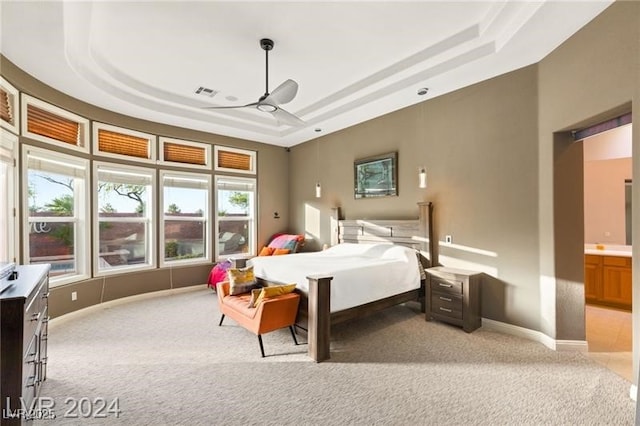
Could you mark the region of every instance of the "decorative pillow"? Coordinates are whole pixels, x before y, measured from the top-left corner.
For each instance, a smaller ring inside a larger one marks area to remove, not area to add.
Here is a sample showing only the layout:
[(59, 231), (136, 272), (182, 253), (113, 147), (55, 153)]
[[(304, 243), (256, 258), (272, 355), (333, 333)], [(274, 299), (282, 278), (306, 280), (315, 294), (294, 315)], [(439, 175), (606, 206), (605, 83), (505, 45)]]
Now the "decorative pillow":
[(298, 248), (302, 246), (304, 242), (304, 235), (285, 234), (281, 234), (273, 238), (267, 246), (275, 248), (289, 249), (293, 253), (297, 252)]
[(273, 254), (276, 249), (272, 247), (264, 246), (266, 247), (263, 247), (258, 255), (259, 256), (269, 256)]
[(226, 260), (219, 263), (214, 266), (211, 271), (209, 275), (208, 282), (208, 286), (215, 290), (218, 283), (227, 280), (227, 271), (231, 268), (232, 264), (231, 260)]
[(285, 255), (290, 253), (291, 251), (290, 249), (278, 248), (276, 250), (275, 248), (272, 254), (273, 255)]
[[(258, 307), (261, 302), (267, 298), (276, 296), (290, 293), (294, 291), (296, 287), (296, 283), (293, 284), (263, 287), (260, 291), (254, 303), (253, 307)], [(252, 294), (253, 297), (253, 291)]]
[(230, 284), (229, 287), (229, 295), (236, 295), (248, 292), (255, 288), (260, 287), (255, 278), (253, 268), (252, 266), (244, 269), (238, 269), (232, 268), (227, 271), (227, 276)]
[(262, 290), (262, 288), (251, 289), (251, 295), (248, 306), (250, 308), (255, 308), (256, 306), (256, 301), (260, 294)]

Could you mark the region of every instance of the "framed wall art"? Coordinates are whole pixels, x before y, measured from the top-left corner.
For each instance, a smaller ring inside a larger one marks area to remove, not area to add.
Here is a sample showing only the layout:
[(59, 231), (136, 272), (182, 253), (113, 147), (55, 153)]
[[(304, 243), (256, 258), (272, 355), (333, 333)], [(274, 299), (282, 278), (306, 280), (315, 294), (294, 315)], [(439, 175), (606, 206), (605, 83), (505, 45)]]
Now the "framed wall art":
[(393, 152), (376, 156), (361, 159), (354, 161), (354, 194), (356, 199), (394, 196), (398, 196), (397, 183), (397, 152)]

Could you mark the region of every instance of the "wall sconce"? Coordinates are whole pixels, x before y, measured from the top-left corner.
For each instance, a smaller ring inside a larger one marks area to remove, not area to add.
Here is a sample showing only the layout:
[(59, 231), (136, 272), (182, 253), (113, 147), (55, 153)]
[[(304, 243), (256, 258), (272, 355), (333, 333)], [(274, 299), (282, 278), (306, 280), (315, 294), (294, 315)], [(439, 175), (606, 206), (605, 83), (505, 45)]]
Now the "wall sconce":
[(427, 175), (426, 170), (424, 167), (420, 167), (422, 168), (419, 168), (419, 188), (421, 188), (423, 189), (427, 187)]
[(279, 219), (280, 217), (278, 212), (276, 212), (278, 211), (274, 212), (273, 217), (275, 219)]
[(321, 198), (321, 186), (320, 182), (316, 182), (315, 190), (315, 194), (316, 198)]

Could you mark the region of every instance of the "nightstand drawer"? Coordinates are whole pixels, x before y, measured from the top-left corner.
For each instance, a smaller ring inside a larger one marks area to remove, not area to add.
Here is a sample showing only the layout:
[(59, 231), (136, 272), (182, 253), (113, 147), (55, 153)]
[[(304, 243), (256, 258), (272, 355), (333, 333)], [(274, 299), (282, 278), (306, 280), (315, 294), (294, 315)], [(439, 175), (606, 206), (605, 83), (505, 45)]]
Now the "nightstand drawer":
[(431, 287), (432, 291), (438, 291), (451, 293), (456, 294), (462, 294), (463, 290), (463, 285), (462, 281), (458, 280), (432, 276), (431, 279)]
[(463, 305), (461, 296), (454, 295), (446, 293), (441, 293), (435, 292), (432, 293), (431, 308), (432, 313), (448, 316), (453, 318), (462, 319), (463, 315), (462, 309)]

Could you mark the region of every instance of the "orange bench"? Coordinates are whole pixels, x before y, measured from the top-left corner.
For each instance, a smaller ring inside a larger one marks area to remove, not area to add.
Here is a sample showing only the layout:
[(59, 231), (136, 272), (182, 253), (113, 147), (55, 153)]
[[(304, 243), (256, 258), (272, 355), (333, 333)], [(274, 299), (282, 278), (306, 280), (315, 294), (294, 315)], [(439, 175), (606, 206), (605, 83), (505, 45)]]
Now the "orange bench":
[(265, 357), (264, 349), (261, 335), (282, 328), (288, 327), (296, 345), (298, 344), (293, 327), (297, 314), (300, 297), (296, 292), (269, 297), (262, 300), (257, 307), (249, 307), (249, 302), (251, 298), (251, 293), (236, 295), (229, 295), (229, 281), (224, 281), (217, 284), (217, 294), (220, 310), (222, 315), (219, 323), (221, 327), (225, 316), (229, 316), (240, 325), (258, 336), (262, 357)]

